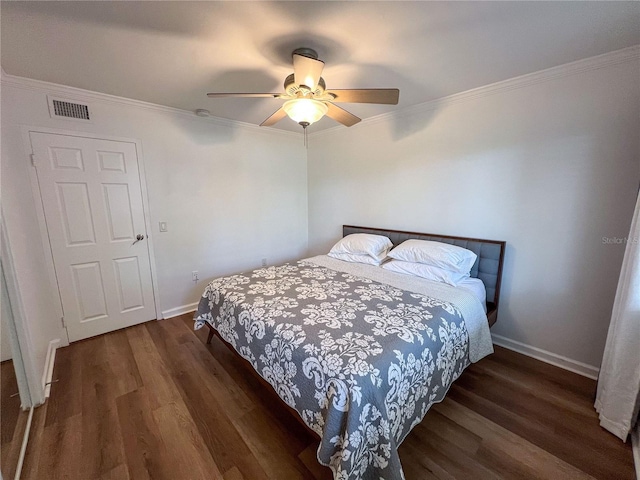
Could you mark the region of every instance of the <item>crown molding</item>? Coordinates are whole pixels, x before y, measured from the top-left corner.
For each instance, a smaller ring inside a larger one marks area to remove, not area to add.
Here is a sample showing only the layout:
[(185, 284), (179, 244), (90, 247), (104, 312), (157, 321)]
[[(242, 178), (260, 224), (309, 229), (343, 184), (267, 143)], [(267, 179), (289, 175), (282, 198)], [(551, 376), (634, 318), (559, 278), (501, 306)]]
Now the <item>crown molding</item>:
[(8, 86), (27, 90), (43, 92), (59, 96), (73, 100), (120, 105), (144, 109), (165, 114), (175, 115), (197, 121), (212, 123), (221, 126), (233, 128), (241, 128), (267, 133), (300, 137), (301, 133), (278, 129), (261, 127), (250, 123), (213, 116), (209, 117), (200, 117), (191, 111), (113, 95), (83, 89), (29, 78), (7, 74), (2, 68), (0, 79), (0, 83), (3, 87)]
[[(436, 99), (367, 118), (350, 128), (354, 129), (395, 118), (399, 118), (433, 110), (450, 105), (477, 99), (534, 85), (565, 77), (579, 74), (630, 62), (640, 60), (640, 44), (629, 47), (527, 74), (512, 78)], [(331, 127), (331, 128), (308, 134), (313, 138), (323, 136), (345, 128), (341, 126)]]

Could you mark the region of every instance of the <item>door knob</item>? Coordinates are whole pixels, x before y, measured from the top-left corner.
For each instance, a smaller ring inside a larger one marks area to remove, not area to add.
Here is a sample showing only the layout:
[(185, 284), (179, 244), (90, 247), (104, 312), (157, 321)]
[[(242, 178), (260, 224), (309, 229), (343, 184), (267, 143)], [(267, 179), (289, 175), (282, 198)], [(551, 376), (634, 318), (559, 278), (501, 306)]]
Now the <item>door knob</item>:
[(138, 242), (144, 239), (145, 237), (145, 236), (141, 234), (137, 234), (136, 239), (133, 243), (132, 245), (134, 245)]

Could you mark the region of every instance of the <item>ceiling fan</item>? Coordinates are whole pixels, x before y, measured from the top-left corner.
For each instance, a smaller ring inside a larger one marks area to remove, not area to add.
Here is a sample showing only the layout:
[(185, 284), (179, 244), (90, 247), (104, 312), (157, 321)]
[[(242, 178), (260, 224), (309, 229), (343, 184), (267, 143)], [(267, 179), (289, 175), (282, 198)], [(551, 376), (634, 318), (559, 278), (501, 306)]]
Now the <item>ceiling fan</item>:
[(284, 82), (285, 93), (207, 93), (209, 98), (244, 97), (258, 98), (265, 97), (286, 100), (284, 104), (274, 113), (260, 124), (260, 126), (271, 126), (287, 116), (299, 124), (305, 129), (313, 123), (318, 121), (325, 115), (348, 127), (358, 123), (361, 119), (338, 106), (334, 103), (364, 103), (397, 105), (399, 97), (399, 89), (349, 89), (327, 90), (325, 82), (321, 76), (324, 65), (324, 61), (318, 60), (317, 52), (309, 48), (298, 48), (292, 53), (294, 73), (287, 76)]

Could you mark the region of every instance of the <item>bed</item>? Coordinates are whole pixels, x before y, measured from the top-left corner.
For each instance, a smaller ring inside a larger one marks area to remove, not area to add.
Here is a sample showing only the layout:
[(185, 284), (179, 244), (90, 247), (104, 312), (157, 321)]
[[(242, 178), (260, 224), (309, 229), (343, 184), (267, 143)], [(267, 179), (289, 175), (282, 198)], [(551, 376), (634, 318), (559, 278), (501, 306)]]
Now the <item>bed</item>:
[(397, 449), (412, 428), (422, 420), (431, 405), (442, 400), (452, 383), (469, 364), (493, 352), (489, 329), (497, 317), (505, 242), (352, 226), (343, 226), (343, 235), (366, 233), (387, 236), (395, 246), (408, 239), (420, 239), (452, 244), (471, 250), (478, 256), (469, 275), (483, 283), (484, 306), (472, 289), (459, 288), (389, 271), (377, 266), (346, 262), (322, 255), (283, 265), (216, 279), (206, 287), (194, 318), (196, 329), (206, 326), (210, 330), (208, 342), (215, 333), (237, 354), (250, 363), (254, 371), (275, 390), (281, 399), (321, 441), (316, 456), (320, 463), (332, 469), (335, 480), (372, 479), (396, 480), (404, 478)]

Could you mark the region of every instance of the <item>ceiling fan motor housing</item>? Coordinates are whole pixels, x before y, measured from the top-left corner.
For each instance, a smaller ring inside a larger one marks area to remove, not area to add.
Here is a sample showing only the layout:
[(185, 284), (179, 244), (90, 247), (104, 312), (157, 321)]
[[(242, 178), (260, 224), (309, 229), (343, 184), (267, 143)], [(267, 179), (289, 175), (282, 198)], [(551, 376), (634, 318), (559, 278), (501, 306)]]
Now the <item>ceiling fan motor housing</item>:
[(316, 51), (310, 48), (308, 48), (302, 47), (297, 49), (292, 52), (292, 55), (302, 55), (313, 59), (316, 60), (318, 59), (318, 55)]
[(294, 97), (301, 96), (305, 96), (310, 93), (314, 96), (320, 96), (324, 94), (326, 88), (326, 84), (323, 78), (320, 78), (316, 87), (313, 91), (309, 89), (305, 86), (300, 86), (296, 84), (294, 79), (294, 75), (293, 73), (285, 78), (284, 85), (285, 93), (290, 96)]

